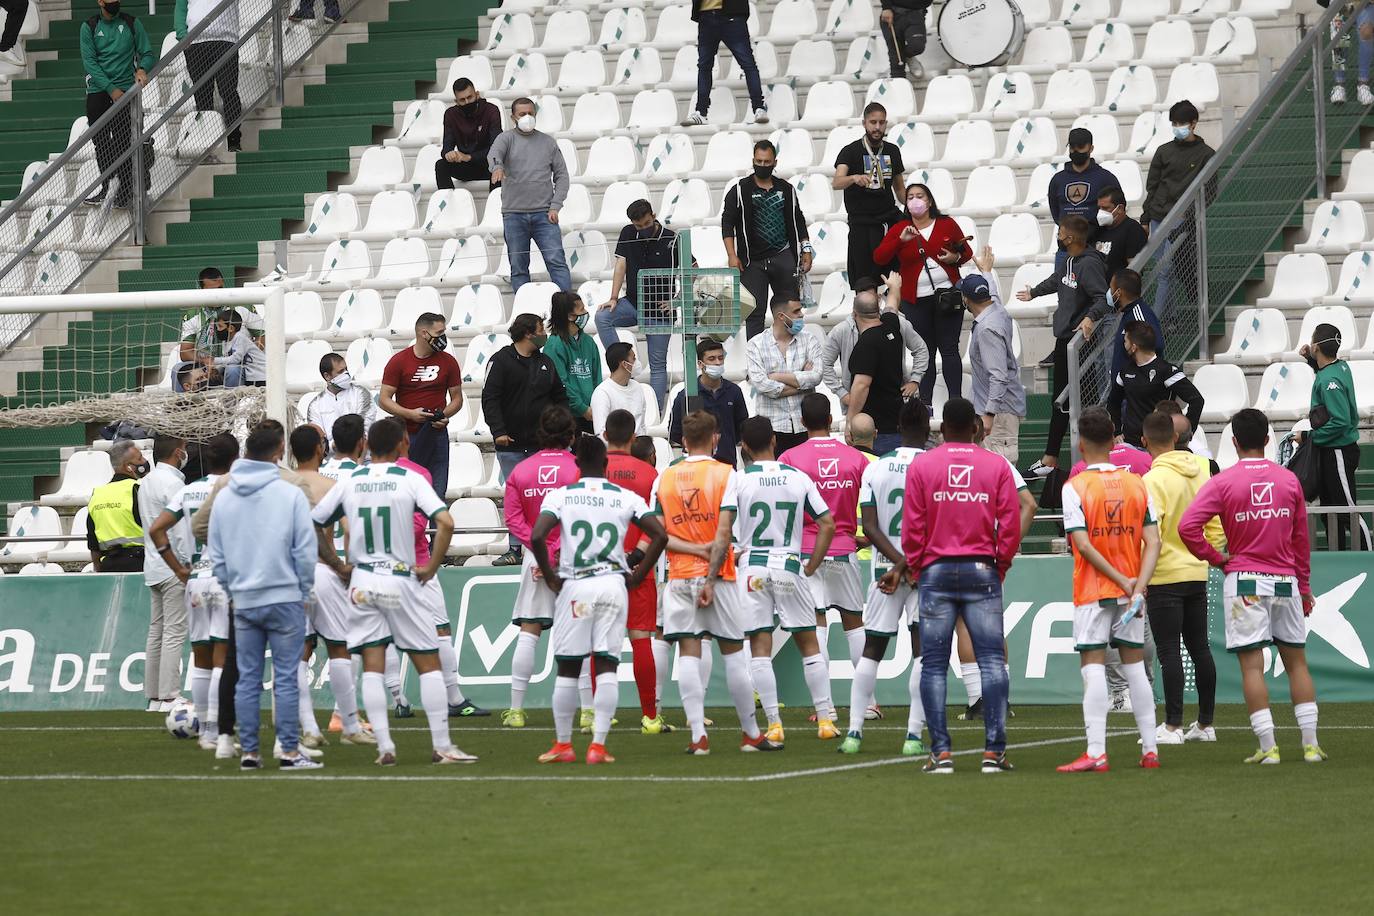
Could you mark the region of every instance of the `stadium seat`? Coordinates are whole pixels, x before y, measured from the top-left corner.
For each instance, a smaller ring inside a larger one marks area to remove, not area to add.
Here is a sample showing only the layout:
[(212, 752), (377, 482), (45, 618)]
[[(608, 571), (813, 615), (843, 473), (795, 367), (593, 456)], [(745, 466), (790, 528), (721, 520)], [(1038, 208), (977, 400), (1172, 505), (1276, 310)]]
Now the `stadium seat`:
[(982, 165), (971, 170), (965, 185), (965, 194), (957, 209), (963, 214), (976, 216), (996, 216), (1016, 204), (1017, 194), (1015, 175), (1010, 167), (1003, 165)]
[(76, 223), (72, 216), (62, 217), (63, 205), (55, 204), (37, 208), (31, 212), (27, 229), (23, 240), (25, 244), (32, 242), (36, 244), (35, 252), (47, 252), (77, 247)]
[(866, 80), (876, 78), (890, 73), (885, 41), (876, 35), (870, 34), (857, 37), (849, 46), (845, 61), (843, 72), (855, 80)]
[(321, 260), (321, 268), (315, 282), (322, 284), (340, 284), (347, 285), (365, 280), (372, 275), (371, 256), (366, 242), (341, 239), (330, 243), (326, 249)]
[(436, 190), (429, 198), (423, 223), (417, 230), (412, 230), (410, 234), (422, 237), (436, 237), (453, 236), (458, 232), (472, 227), (476, 221), (476, 212), (472, 193), (464, 188)]
[(1304, 242), (1293, 247), (1296, 252), (1314, 252), (1322, 254), (1344, 254), (1359, 246), (1365, 241), (1367, 234), (1366, 220), (1363, 207), (1355, 202), (1333, 201), (1320, 202), (1312, 215), (1308, 237)]
[[(35, 191), (29, 203), (35, 205), (65, 202), (73, 192), (70, 188), (69, 173), (64, 169), (59, 169)], [(48, 169), (48, 161), (32, 162), (25, 168), (20, 187), (26, 189), (36, 182)]]
[(1022, 117), (1013, 122), (1007, 131), (1007, 139), (1002, 161), (1022, 163), (1028, 161), (1037, 163), (1050, 158), (1061, 152), (1061, 144), (1058, 136), (1058, 132), (1052, 119), (1045, 117)]
[(806, 101), (802, 120), (808, 125), (827, 125), (839, 121), (847, 121), (855, 116), (853, 91), (848, 83), (837, 81), (820, 81), (811, 86), (806, 95)]
[(1327, 304), (1337, 304), (1374, 301), (1374, 254), (1367, 250), (1351, 252), (1343, 261), (1338, 281), (1331, 295), (1324, 297), (1323, 301)]
[(564, 239), (564, 248), (569, 270), (574, 280), (596, 279), (611, 268), (611, 246), (603, 232), (589, 229), (572, 231)]
[(858, 0), (832, 0), (820, 25), (826, 35), (836, 37), (862, 37), (873, 31), (876, 27), (872, 5)]
[(936, 159), (934, 134), (930, 125), (920, 121), (906, 121), (890, 126), (887, 139), (899, 148), (909, 173), (919, 163)]
[(832, 169), (839, 153), (843, 147), (863, 136), (863, 128), (859, 125), (841, 125), (829, 130), (822, 154), (816, 165), (823, 168)]
[(1058, 69), (1051, 75), (1047, 84), (1041, 108), (1047, 113), (1063, 116), (1075, 115), (1095, 106), (1097, 95), (1096, 84), (1091, 71), (1079, 68)]
[(633, 132), (652, 132), (656, 134), (677, 124), (678, 118), (677, 100), (669, 89), (644, 89), (637, 93), (632, 101), (629, 114), (626, 121), (626, 127)]
[(1345, 180), (1342, 190), (1331, 194), (1332, 199), (1338, 201), (1348, 200), (1363, 203), (1374, 203), (1374, 149), (1364, 149), (1356, 152), (1345, 170)]
[(957, 121), (949, 127), (943, 156), (939, 160), (941, 165), (947, 167), (953, 166), (964, 167), (987, 162), (996, 157), (996, 143), (995, 132), (991, 122), (979, 119)]
[(1001, 291), (1009, 314), (1016, 320), (1025, 320), (1049, 317), (1057, 306), (1057, 296), (1053, 293), (1035, 298), (1028, 302), (1021, 302), (1015, 298), (1015, 293), (1039, 283), (1052, 273), (1049, 266), (1037, 263), (1025, 263), (1016, 269), (1010, 288)]
[(774, 7), (767, 36), (771, 40), (794, 38), (801, 39), (819, 32), (817, 22), (817, 12), (813, 0), (780, 0)]
[(111, 481), (113, 474), (108, 451), (82, 450), (74, 452), (64, 463), (61, 481), (56, 492), (39, 497), (39, 502), (42, 506), (65, 507), (83, 506), (88, 503), (93, 489)]
[(1287, 322), (1281, 310), (1271, 308), (1245, 309), (1238, 316), (1233, 325), (1231, 340), (1225, 352), (1215, 355), (1214, 360), (1218, 363), (1232, 363), (1240, 365), (1264, 365), (1280, 358), (1283, 353), (1289, 349), (1289, 339)]
[(557, 91), (566, 92), (598, 89), (606, 83), (605, 62), (600, 48), (592, 47), (569, 51), (563, 58), (555, 85)]
[(1205, 422), (1228, 421), (1238, 410), (1248, 407), (1248, 389), (1244, 372), (1239, 366), (1232, 364), (1208, 364), (1197, 368), (1192, 381), (1204, 398), (1205, 402), (1201, 419)]
[(1155, 102), (1157, 95), (1157, 86), (1153, 69), (1147, 66), (1135, 64), (1116, 68), (1109, 77), (1103, 99), (1103, 104), (1109, 112), (1128, 112), (1147, 108)]
[(1353, 313), (1348, 307), (1340, 305), (1333, 306), (1315, 306), (1304, 313), (1300, 329), (1292, 348), (1283, 354), (1283, 360), (1296, 361), (1302, 359), (1298, 352), (1298, 348), (1312, 341), (1317, 325), (1328, 324), (1335, 326), (1340, 332), (1342, 342), (1339, 355), (1344, 358), (1359, 344), (1359, 338)]
[(1200, 58), (1215, 65), (1228, 64), (1240, 64), (1244, 59), (1255, 56), (1257, 50), (1257, 38), (1253, 20), (1247, 16), (1238, 15), (1216, 18), (1210, 25)]
[(289, 340), (293, 340), (316, 333), (324, 326), (325, 319), (321, 297), (316, 291), (288, 291), (285, 295), (285, 314), (286, 334)]
[[(22, 507), (11, 515), (8, 521), (7, 534), (12, 537), (32, 537), (63, 534), (61, 521), (55, 508), (46, 505)], [(58, 549), (62, 543), (57, 541), (37, 542), (7, 542), (0, 550), (0, 562), (11, 563), (29, 563), (44, 559), (49, 552)], [(89, 557), (89, 552), (83, 549), (83, 554)]]
[(329, 343), (323, 340), (298, 340), (288, 347), (286, 357), (287, 390), (295, 394), (319, 389), (322, 384), (318, 369), (320, 359), (331, 351)]
[(1189, 100), (1201, 111), (1219, 99), (1220, 89), (1216, 67), (1210, 62), (1188, 62), (1177, 65), (1171, 73), (1168, 89), (1162, 102), (1162, 108), (1167, 112), (1168, 107), (1181, 100)]
[(380, 293), (373, 289), (350, 289), (339, 296), (334, 307), (333, 315), (326, 330), (316, 336), (320, 339), (335, 341), (346, 340), (350, 341), (367, 334), (386, 323)]
[(840, 269), (827, 275), (817, 296), (817, 316), (824, 320), (842, 321), (851, 314), (854, 294), (850, 288), (847, 272)]
[(18, 574), (21, 576), (38, 576), (61, 575), (65, 572), (62, 567), (55, 563), (34, 562), (23, 565)]
[(404, 156), (398, 147), (371, 147), (364, 151), (359, 162), (356, 181), (340, 186), (339, 191), (357, 192), (380, 191), (404, 182), (406, 176)]
[(1022, 71), (1008, 71), (989, 78), (980, 115), (997, 118), (1006, 117), (1017, 117), (1035, 108), (1035, 92), (1034, 83), (1029, 73)]
[(1077, 65), (1095, 70), (1112, 70), (1131, 61), (1135, 56), (1135, 43), (1133, 31), (1129, 25), (1119, 20), (1097, 21), (1089, 30), (1084, 40), (1083, 53)]
[(727, 130), (714, 133), (707, 144), (704, 154), (702, 166), (696, 177), (717, 181), (735, 178), (748, 171), (752, 162), (754, 138), (747, 132), (742, 130)]
[(1281, 362), (1268, 364), (1261, 379), (1253, 407), (1262, 411), (1272, 420), (1295, 420), (1307, 415), (1310, 402), (1310, 396), (1314, 375), (1312, 369), (1304, 362)]
[(1353, 386), (1356, 399), (1356, 407), (1361, 416), (1367, 418), (1374, 418), (1374, 361), (1366, 359), (1350, 362)]
[(1121, 4), (1119, 20), (1130, 26), (1147, 26), (1156, 21), (1168, 17), (1171, 12), (1171, 0), (1135, 0), (1128, 4)]
[(956, 121), (967, 116), (978, 109), (971, 81), (968, 77), (962, 74), (945, 74), (932, 78), (928, 86), (925, 95), (925, 102), (921, 112), (922, 120), (939, 123)]
[(463, 338), (503, 330), (507, 320), (504, 302), (499, 289), (491, 284), (469, 284), (458, 289), (455, 295), (449, 325), (449, 333)]
[(623, 50), (612, 69), (612, 77), (610, 85), (614, 88), (635, 89), (650, 88), (664, 81), (661, 58), (658, 50), (652, 46), (644, 45)]
[(490, 333), (475, 337), (467, 348), (462, 367), (462, 379), (465, 387), (480, 388), (484, 382), (489, 361), (492, 355), (505, 346), (511, 343), (510, 337), (504, 333)]
[(423, 238), (395, 238), (387, 243), (382, 253), (376, 275), (367, 282), (370, 287), (381, 289), (392, 289), (426, 277), (430, 275), (429, 247)]
[(835, 198), (830, 176), (822, 172), (811, 172), (794, 177), (792, 182), (796, 191), (798, 204), (809, 219), (823, 219), (833, 214), (838, 215), (835, 206)]
[(468, 556), (485, 553), (504, 553), (507, 543), (507, 536), (502, 533), (476, 533), (467, 529), (476, 528), (503, 529), (504, 523), (495, 504), (490, 498), (466, 497), (455, 500), (450, 507), (450, 513), (455, 520), (462, 519), (462, 527), (454, 534), (447, 552), (448, 556)]
[(1131, 155), (1144, 159), (1149, 159), (1161, 144), (1172, 140), (1171, 126), (1168, 120), (1167, 112), (1154, 112), (1146, 111), (1137, 116), (1133, 123), (1126, 151)]
[(847, 265), (848, 223), (836, 220), (814, 224), (808, 229), (815, 252), (813, 270), (829, 271), (842, 269)]
[[(480, 448), (477, 444), (470, 442), (450, 442), (449, 465), (450, 471), (445, 499), (452, 499), (467, 496), (473, 488), (481, 484), (487, 471), (486, 463)], [(464, 519), (463, 525), (472, 524)]]
[(490, 271), (490, 256), (485, 239), (480, 235), (474, 234), (463, 237), (448, 239), (444, 244), (435, 274), (432, 279), (435, 284), (442, 286), (460, 285), (479, 280)]
[(588, 185), (574, 182), (569, 187), (568, 195), (560, 212), (560, 222), (564, 225), (578, 225), (590, 223), (594, 213)]
[(1047, 25), (1031, 29), (1026, 35), (1022, 49), (1019, 69), (1029, 73), (1048, 73), (1070, 65), (1073, 60), (1073, 46), (1070, 32), (1063, 25)]
[(351, 193), (325, 193), (315, 199), (305, 233), (292, 234), (291, 241), (305, 241), (313, 238), (332, 239), (353, 232), (358, 228), (360, 220), (356, 199)]
[(993, 250), (996, 266), (1018, 266), (1035, 258), (1044, 249), (1044, 244), (1039, 221), (1032, 213), (1001, 213), (992, 221), (987, 244)]
[(829, 39), (815, 39), (805, 38), (796, 42), (792, 47), (784, 77), (788, 79), (824, 79), (838, 73), (834, 44)]
[(1126, 159), (1104, 160), (1099, 159), (1103, 167), (1116, 177), (1128, 204), (1133, 208), (1143, 200), (1144, 192), (1144, 181), (1139, 164), (1133, 159)]
[(641, 8), (627, 6), (614, 8), (606, 12), (602, 22), (597, 44), (602, 48), (610, 48), (628, 45), (635, 46), (643, 44), (648, 38), (644, 12)]
[(1190, 58), (1195, 52), (1195, 41), (1192, 25), (1184, 19), (1166, 19), (1162, 17), (1149, 25), (1139, 62), (1151, 65), (1172, 65), (1180, 60)]
[(722, 236), (720, 230), (715, 227), (693, 227), (687, 231), (691, 240), (692, 252), (700, 267), (712, 267), (721, 268), (726, 266), (727, 259)]
[(47, 561), (54, 563), (77, 563), (88, 561), (90, 557), (90, 551), (85, 539), (87, 531), (88, 507), (82, 506), (72, 518), (67, 533), (79, 539), (62, 542), (47, 552)]
[(436, 288), (428, 286), (404, 287), (398, 290), (393, 305), (391, 318), (381, 333), (394, 340), (402, 339), (408, 341), (415, 337), (414, 325), (419, 315), (427, 312), (444, 315), (447, 320), (447, 310), (444, 306), (439, 292)]
[(1066, 26), (1087, 28), (1093, 24), (1108, 19), (1111, 15), (1111, 5), (1109, 0), (1063, 0), (1058, 20)]
[(550, 93), (539, 94), (534, 99), (536, 106), (536, 129), (549, 134), (554, 135), (563, 130), (565, 125), (563, 109), (558, 96)]
[(543, 52), (555, 52), (570, 51), (592, 45), (592, 38), (587, 13), (580, 9), (559, 9), (549, 14), (545, 27), (543, 39), (538, 49)]
[[(1239, 460), (1232, 437), (1231, 423), (1227, 423), (1220, 435), (1217, 449), (1215, 451), (1215, 459), (1222, 471), (1236, 464)], [(1264, 457), (1270, 460), (1276, 460), (1278, 453), (1278, 439), (1271, 423), (1269, 430), (1268, 439)]]
[(634, 142), (629, 136), (602, 136), (593, 141), (587, 156), (587, 163), (581, 177), (585, 181), (596, 183), (607, 183), (639, 171)]
[(195, 160), (202, 157), (219, 144), (226, 131), (223, 115), (218, 112), (211, 110), (191, 112), (182, 117), (176, 141), (176, 158), (183, 160)]
[(612, 92), (601, 91), (587, 93), (579, 96), (575, 105), (568, 129), (570, 133), (584, 137), (597, 137), (621, 127), (619, 102)]
[[(772, 42), (766, 39), (755, 39), (754, 44), (755, 62), (760, 74), (761, 79), (766, 82), (779, 77), (779, 66), (777, 58), (776, 48)], [(744, 77), (742, 69), (737, 61), (730, 57), (726, 79), (732, 81), (743, 81)]]
[(717, 211), (713, 203), (711, 190), (706, 181), (700, 178), (674, 179), (665, 188), (655, 213), (663, 224), (675, 228), (702, 222), (712, 217)]
[[(375, 391), (380, 385), (384, 368), (394, 353), (392, 345), (388, 339), (368, 336), (355, 339), (349, 346), (345, 354), (345, 360), (349, 370), (355, 380)], [(373, 327), (380, 327), (380, 322)]]
[(415, 227), (417, 218), (414, 194), (408, 191), (393, 191), (382, 191), (373, 197), (368, 209), (367, 221), (360, 232), (350, 233), (351, 237), (372, 241), (380, 241), (396, 239)]
[(889, 123), (897, 120), (916, 116), (916, 101), (911, 82), (906, 79), (880, 78), (870, 84), (865, 97), (865, 105), (875, 102), (882, 104), (886, 108)]
[(906, 174), (907, 187), (913, 184), (922, 184), (926, 186), (936, 206), (951, 207), (957, 199), (954, 188), (953, 178), (949, 170), (944, 168), (912, 170)]
[(1298, 254), (1285, 254), (1279, 261), (1274, 270), (1272, 286), (1269, 295), (1258, 298), (1255, 304), (1260, 307), (1273, 307), (1310, 305), (1329, 292), (1330, 276), (1325, 259), (1322, 255), (1310, 253)]
[[(645, 153), (642, 175), (647, 178), (672, 178), (685, 177), (694, 172), (696, 168), (695, 146), (690, 136), (684, 132), (656, 133), (650, 141)], [(806, 141), (809, 147), (810, 140), (808, 135)], [(781, 167), (781, 149), (779, 157)]]
[(627, 208), (632, 201), (650, 198), (647, 186), (644, 182), (636, 180), (629, 181), (617, 181), (607, 186), (602, 196), (602, 205), (596, 223), (607, 231), (619, 232), (620, 228), (625, 224)]
[[(678, 49), (677, 60), (681, 60), (685, 50), (691, 50), (691, 72), (695, 83), (696, 61), (697, 53), (696, 49), (697, 29), (696, 25), (691, 19), (691, 4), (673, 4), (662, 9), (659, 13), (654, 33), (653, 44), (661, 50)], [(678, 69), (675, 64), (675, 74)], [(757, 35), (756, 31), (750, 34)]]

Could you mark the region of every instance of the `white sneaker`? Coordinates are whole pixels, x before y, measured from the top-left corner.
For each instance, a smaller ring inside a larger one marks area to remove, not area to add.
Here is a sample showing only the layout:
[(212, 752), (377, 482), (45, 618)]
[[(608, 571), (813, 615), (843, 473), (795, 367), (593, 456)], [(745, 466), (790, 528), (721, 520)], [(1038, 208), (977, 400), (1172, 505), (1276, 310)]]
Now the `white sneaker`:
[(343, 733), (340, 738), (340, 743), (346, 745), (369, 746), (377, 746), (377, 740), (372, 733), (360, 729), (356, 732), (350, 733)]
[(1357, 88), (1357, 99), (1360, 105), (1365, 106), (1374, 105), (1374, 92), (1372, 92), (1368, 84), (1360, 83)]
[(320, 732), (307, 732), (302, 735), (299, 742), (307, 748), (317, 749), (328, 744), (327, 738)]
[(1157, 727), (1156, 736), (1157, 745), (1182, 745), (1185, 740), (1183, 729), (1170, 729), (1166, 725), (1162, 724)]
[(26, 67), (26, 60), (22, 48), (18, 45), (7, 51), (0, 51), (0, 63), (11, 65), (18, 68), (22, 68)]
[(222, 734), (217, 738), (215, 759), (234, 759), (237, 755), (232, 735), (228, 734)]
[(165, 700), (160, 702), (157, 712), (166, 713), (170, 712), (177, 706), (177, 699)]
[(154, 699), (150, 699), (145, 707), (145, 711), (151, 713), (156, 713), (164, 711), (161, 708), (162, 704), (160, 700)]
[(694, 110), (689, 116), (685, 118), (680, 122), (680, 126), (687, 127), (705, 125), (707, 122), (706, 115)]
[(478, 757), (467, 753), (456, 747), (452, 746), (445, 749), (432, 751), (432, 763), (441, 765), (474, 763), (478, 761)]
[(279, 768), (284, 771), (291, 772), (295, 771), (319, 769), (323, 768), (324, 764), (309, 757), (304, 753), (305, 749), (301, 747), (302, 752), (295, 755), (279, 757)]
[(216, 750), (218, 743), (218, 736), (212, 733), (207, 732), (203, 732), (198, 740), (198, 747), (203, 750), (211, 751)]
[(1111, 696), (1111, 701), (1110, 712), (1115, 713), (1134, 713), (1129, 694), (1123, 690), (1121, 693), (1113, 692)]
[(1216, 742), (1217, 738), (1215, 728), (1211, 726), (1203, 727), (1196, 720), (1189, 727), (1184, 735), (1185, 742)]
[(754, 110), (753, 115), (753, 124), (765, 124), (769, 123), (770, 117), (767, 110), (764, 108), (759, 108)]
[(1330, 94), (1330, 103), (1339, 104), (1346, 102), (1346, 91), (1343, 85), (1338, 84), (1333, 87)]
[[(306, 746), (303, 743), (298, 745), (298, 751), (311, 759), (318, 759), (323, 756), (323, 752)], [(278, 759), (283, 759), (284, 755), (284, 751), (279, 739), (274, 741), (273, 756)]]

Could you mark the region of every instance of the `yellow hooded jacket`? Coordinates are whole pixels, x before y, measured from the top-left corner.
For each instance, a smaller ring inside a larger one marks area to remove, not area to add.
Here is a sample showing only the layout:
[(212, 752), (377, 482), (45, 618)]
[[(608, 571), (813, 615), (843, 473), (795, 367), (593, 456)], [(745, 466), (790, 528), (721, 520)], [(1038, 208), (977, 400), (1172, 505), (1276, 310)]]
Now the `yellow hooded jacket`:
[[(1192, 555), (1179, 537), (1178, 528), (1181, 517), (1211, 474), (1208, 460), (1189, 452), (1176, 450), (1159, 455), (1143, 478), (1158, 515), (1157, 522), (1162, 544), (1160, 557), (1149, 584), (1156, 585), (1203, 581), (1208, 579), (1208, 563)], [(1204, 537), (1219, 550), (1224, 550), (1225, 538), (1219, 518), (1214, 517), (1204, 526)]]

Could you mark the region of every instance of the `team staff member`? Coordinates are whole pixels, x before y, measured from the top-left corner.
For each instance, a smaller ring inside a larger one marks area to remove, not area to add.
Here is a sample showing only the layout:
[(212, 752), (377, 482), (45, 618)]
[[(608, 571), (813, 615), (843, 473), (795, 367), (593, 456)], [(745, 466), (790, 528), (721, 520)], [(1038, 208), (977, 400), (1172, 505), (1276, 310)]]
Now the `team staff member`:
[[(147, 71), (153, 67), (157, 59), (143, 23), (126, 12), (121, 12), (119, 0), (98, 0), (100, 12), (79, 27), (80, 52), (85, 73), (87, 120), (92, 126), (136, 84), (142, 86), (147, 84)], [(131, 107), (126, 107), (104, 126), (94, 140), (95, 154), (101, 174), (108, 175), (118, 159), (129, 152), (132, 140)], [(118, 208), (128, 208), (133, 192), (131, 155), (118, 167), (116, 192), (112, 204)], [(103, 184), (101, 190), (86, 202), (93, 205), (103, 203), (108, 187)], [(145, 178), (152, 164), (145, 162)]]
[[(1312, 342), (1301, 347), (1300, 354), (1316, 372), (1311, 393), (1312, 444), (1316, 446), (1320, 470), (1320, 501), (1323, 506), (1352, 506), (1356, 504), (1356, 476), (1360, 454), (1358, 442), (1359, 417), (1353, 379), (1348, 363), (1338, 358), (1342, 337), (1340, 330), (1331, 324), (1323, 323), (1314, 328)], [(1336, 549), (1347, 550), (1350, 527), (1350, 516), (1336, 516)], [(1371, 550), (1371, 534), (1362, 515), (1359, 520), (1356, 549)]]
[(111, 482), (95, 488), (90, 498), (87, 521), (87, 543), (90, 550), (92, 563), (96, 572), (139, 572), (143, 570), (145, 557), (142, 522), (137, 502), (138, 481), (148, 470), (144, 457), (135, 443), (129, 439), (113, 443), (110, 454), (114, 473)]
[(1175, 399), (1183, 402), (1189, 422), (1196, 429), (1205, 405), (1203, 397), (1182, 369), (1169, 362), (1158, 354), (1154, 331), (1148, 324), (1137, 322), (1128, 327), (1126, 338), (1128, 362), (1115, 377), (1107, 402), (1108, 409), (1126, 443), (1141, 448), (1141, 423), (1162, 399)]
[(461, 370), (456, 359), (447, 352), (446, 321), (441, 314), (425, 312), (418, 317), (415, 324), (416, 342), (392, 356), (383, 372), (379, 403), (382, 410), (405, 421), (409, 437), (409, 458), (430, 472), (435, 492), (443, 499), (447, 490), (449, 470), (448, 420), (462, 407)]
[(899, 147), (885, 140), (887, 125), (887, 110), (879, 102), (871, 102), (863, 110), (864, 135), (842, 148), (836, 159), (832, 188), (843, 191), (844, 207), (848, 218), (849, 234), (847, 265), (851, 288), (857, 291), (861, 280), (877, 281), (886, 273), (890, 265), (875, 265), (873, 253), (891, 227), (902, 220), (903, 214), (898, 201), (905, 201), (904, 166)]

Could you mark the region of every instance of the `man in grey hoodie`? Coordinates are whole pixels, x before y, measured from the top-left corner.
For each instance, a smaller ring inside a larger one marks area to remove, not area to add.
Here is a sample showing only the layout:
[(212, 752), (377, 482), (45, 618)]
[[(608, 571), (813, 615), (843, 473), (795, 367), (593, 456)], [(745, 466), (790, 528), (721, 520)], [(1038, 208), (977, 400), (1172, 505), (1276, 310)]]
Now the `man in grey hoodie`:
[(523, 96), (512, 103), (511, 112), (515, 127), (500, 134), (492, 144), (487, 157), (492, 184), (501, 183), (501, 208), (513, 290), (517, 292), (529, 280), (531, 245), (538, 244), (551, 280), (564, 291), (572, 291), (572, 282), (565, 255), (558, 216), (568, 194), (570, 182), (566, 161), (554, 138), (535, 129), (535, 103)]
[(233, 464), (226, 489), (219, 494), (209, 526), (208, 548), (214, 564), (214, 574), (230, 594), (233, 603), (237, 666), (240, 672), (234, 703), (241, 748), (241, 770), (262, 769), (258, 734), (265, 648), (270, 645), (273, 658), (277, 735), (283, 749), (279, 764), (283, 770), (313, 769), (322, 766), (299, 751), (299, 732), (297, 664), (303, 652), (305, 628), (304, 604), (312, 590), (319, 542), (310, 515), (310, 504), (300, 489), (282, 480), (276, 468), (284, 453), (284, 434), (279, 424), (262, 424), (249, 433), (244, 458)]

